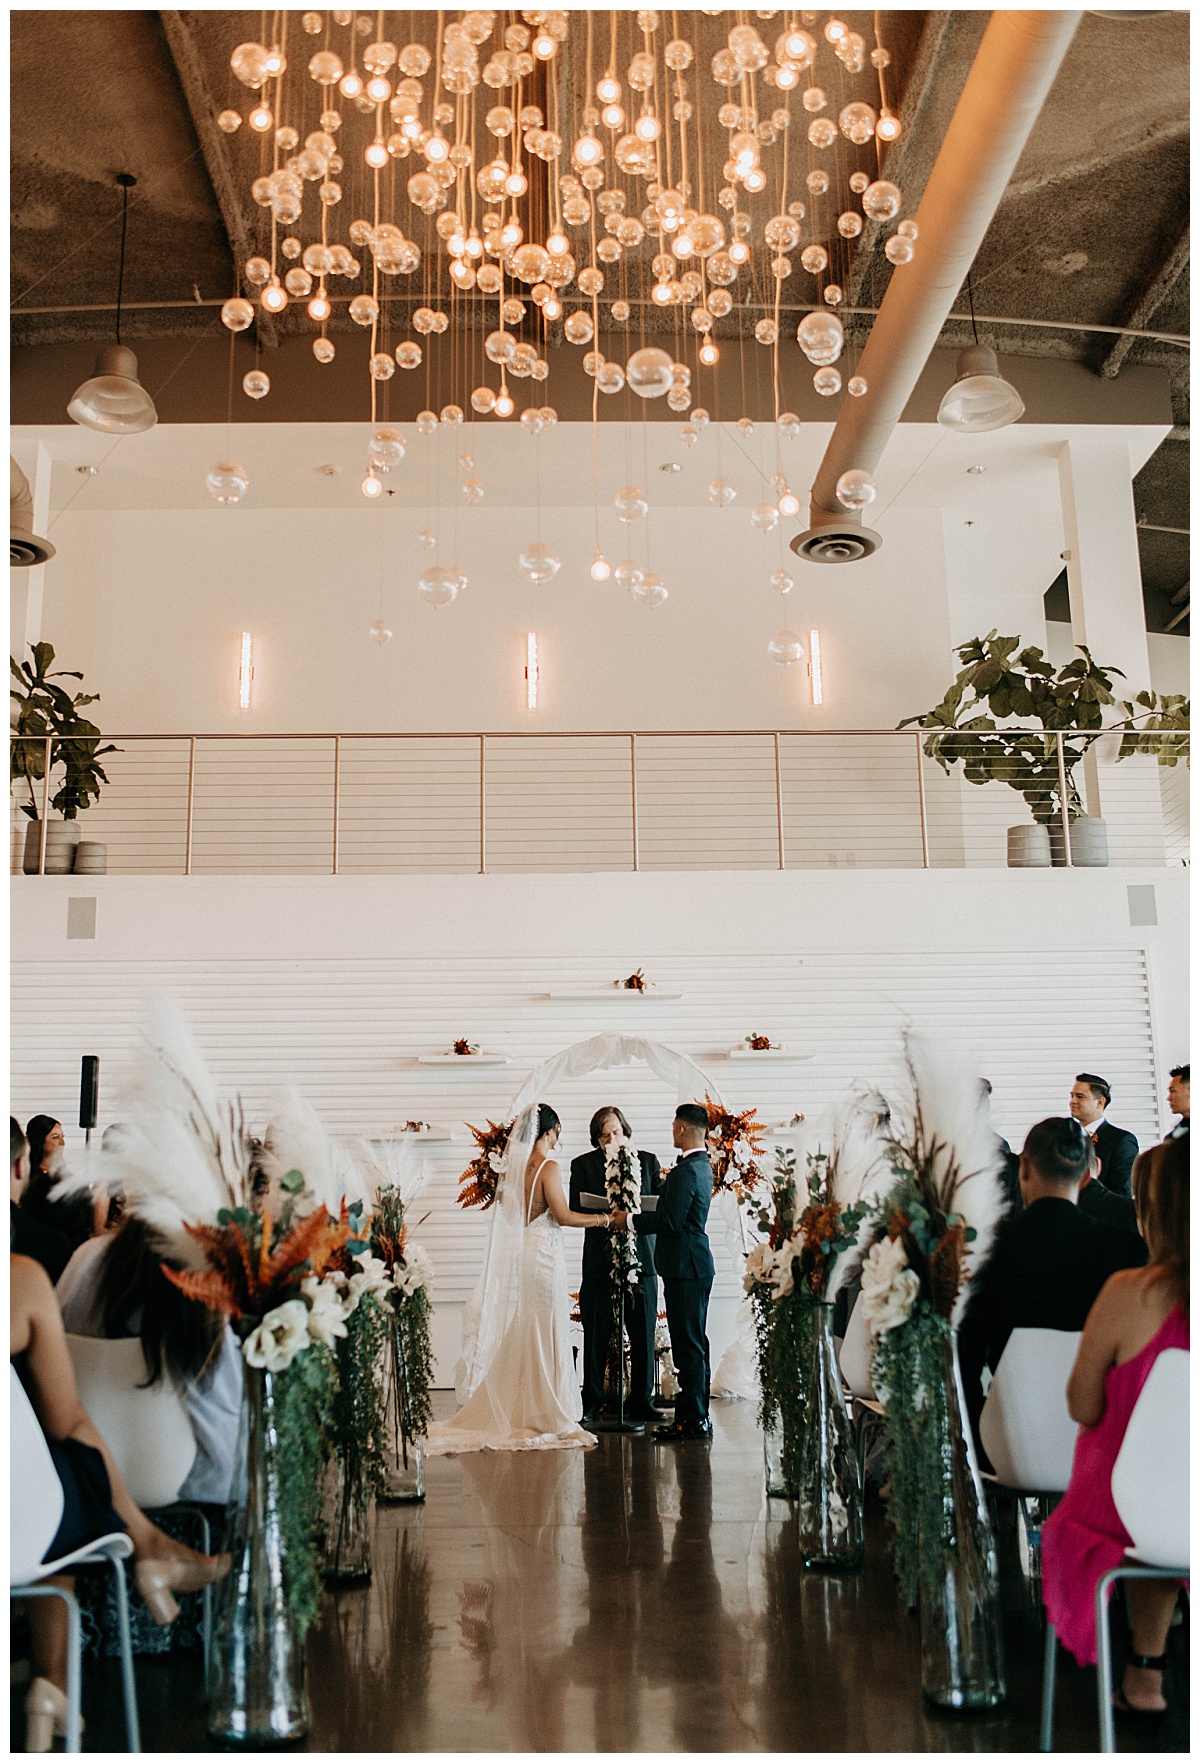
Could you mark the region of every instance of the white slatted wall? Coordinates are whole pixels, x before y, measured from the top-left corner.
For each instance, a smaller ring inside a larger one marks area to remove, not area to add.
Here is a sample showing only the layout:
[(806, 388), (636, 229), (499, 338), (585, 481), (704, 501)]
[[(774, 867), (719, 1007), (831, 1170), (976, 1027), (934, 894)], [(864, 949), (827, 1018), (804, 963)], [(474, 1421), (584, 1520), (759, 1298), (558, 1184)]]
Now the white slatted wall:
[[(63, 1118), (75, 1143), (79, 1055), (96, 1052), (102, 1061), (102, 1122), (113, 1118), (121, 1066), (134, 1042), (148, 992), (166, 986), (178, 995), (223, 1086), (239, 1088), (256, 1118), (279, 1083), (295, 1080), (334, 1131), (380, 1133), (412, 1117), (455, 1128), (462, 1142), (427, 1146), (431, 1175), (417, 1211), (430, 1213), (419, 1234), (435, 1260), (438, 1304), (457, 1307), (474, 1283), (485, 1225), (455, 1206), (456, 1179), (471, 1154), (463, 1123), (502, 1118), (531, 1068), (572, 1042), (609, 1027), (657, 1038), (695, 1057), (730, 1104), (757, 1107), (766, 1121), (834, 1105), (853, 1077), (894, 1080), (902, 1021), (939, 1031), (976, 1049), (994, 1086), (996, 1126), (1017, 1145), (1033, 1120), (1066, 1110), (1067, 1089), (1079, 1069), (1100, 1070), (1113, 1081), (1113, 1118), (1149, 1143), (1159, 1136), (1146, 965), (1142, 950), (1001, 952), (976, 949), (933, 953), (703, 954), (644, 962), (661, 987), (683, 991), (680, 1001), (616, 996), (610, 1001), (546, 1001), (538, 992), (606, 985), (629, 969), (626, 953), (575, 958), (363, 956), (353, 958), (121, 960), (17, 959), (13, 966), (12, 1108), (19, 1118), (43, 1111)], [(586, 1124), (595, 1105), (614, 1101), (630, 1115), (639, 1144), (667, 1159), (674, 1098), (646, 1068), (635, 1067), (566, 1084), (551, 1098), (564, 1118), (566, 1159), (587, 1149)], [(817, 1057), (803, 1064), (746, 1065), (717, 1058), (753, 1030)], [(459, 1034), (512, 1058), (508, 1067), (419, 1067), (417, 1054), (447, 1048)], [(738, 1289), (723, 1226), (713, 1221), (719, 1299), (731, 1308)], [(567, 1233), (575, 1267), (581, 1239)]]

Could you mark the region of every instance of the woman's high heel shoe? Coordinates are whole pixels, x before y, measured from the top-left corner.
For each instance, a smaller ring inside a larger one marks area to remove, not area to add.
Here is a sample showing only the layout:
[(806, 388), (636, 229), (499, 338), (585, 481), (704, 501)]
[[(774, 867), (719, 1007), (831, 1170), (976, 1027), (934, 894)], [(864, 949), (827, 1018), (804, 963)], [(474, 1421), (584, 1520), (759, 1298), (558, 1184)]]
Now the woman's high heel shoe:
[(222, 1578), (229, 1570), (231, 1558), (226, 1554), (217, 1556), (174, 1556), (159, 1560), (140, 1560), (135, 1565), (135, 1583), (155, 1622), (160, 1626), (169, 1626), (179, 1616), (179, 1606), (172, 1593), (199, 1590)]
[(49, 1680), (39, 1677), (33, 1680), (25, 1699), (26, 1727), (26, 1751), (32, 1753), (46, 1753), (51, 1751), (54, 1736), (65, 1736), (67, 1705), (65, 1693)]

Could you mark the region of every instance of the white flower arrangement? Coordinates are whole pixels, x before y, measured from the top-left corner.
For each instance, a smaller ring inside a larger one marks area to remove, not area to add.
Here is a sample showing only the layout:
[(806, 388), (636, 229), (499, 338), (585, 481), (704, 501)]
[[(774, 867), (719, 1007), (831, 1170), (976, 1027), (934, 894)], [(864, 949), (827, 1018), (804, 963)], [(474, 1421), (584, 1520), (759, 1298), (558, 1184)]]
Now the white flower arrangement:
[(875, 1339), (907, 1322), (920, 1291), (920, 1280), (909, 1265), (903, 1242), (898, 1238), (881, 1238), (867, 1253), (863, 1263), (861, 1282), (861, 1299), (870, 1334)]
[(248, 1365), (275, 1373), (285, 1371), (300, 1351), (310, 1345), (309, 1306), (302, 1298), (290, 1300), (268, 1313), (243, 1342), (243, 1353)]
[(390, 1277), (386, 1262), (368, 1251), (357, 1257), (355, 1271), (349, 1277), (347, 1283), (347, 1314), (351, 1314), (364, 1296), (381, 1296), (389, 1289)]
[(336, 1340), (347, 1336), (346, 1308), (341, 1289), (341, 1275), (321, 1279), (309, 1274), (301, 1283), (301, 1291), (309, 1306), (307, 1325), (310, 1336), (331, 1349)]
[(402, 1298), (410, 1296), (420, 1289), (426, 1288), (432, 1283), (433, 1269), (431, 1258), (424, 1249), (414, 1244), (406, 1249), (404, 1262), (397, 1264), (392, 1273), (392, 1287)]

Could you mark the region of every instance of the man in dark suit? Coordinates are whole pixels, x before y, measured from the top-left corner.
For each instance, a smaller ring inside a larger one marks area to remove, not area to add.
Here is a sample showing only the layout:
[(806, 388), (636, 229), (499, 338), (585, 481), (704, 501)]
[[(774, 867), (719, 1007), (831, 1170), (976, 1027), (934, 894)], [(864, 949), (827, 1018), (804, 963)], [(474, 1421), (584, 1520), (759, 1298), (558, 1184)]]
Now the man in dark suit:
[(637, 1233), (657, 1235), (656, 1264), (662, 1283), (673, 1357), (680, 1386), (673, 1424), (658, 1429), (653, 1437), (660, 1443), (691, 1439), (712, 1440), (712, 1427), (708, 1415), (710, 1378), (709, 1347), (706, 1330), (707, 1308), (715, 1271), (705, 1228), (714, 1182), (705, 1146), (708, 1124), (707, 1108), (688, 1102), (676, 1109), (672, 1141), (682, 1156), (664, 1177), (655, 1213), (634, 1215)]
[(1146, 1247), (1138, 1229), (1136, 1209), (1132, 1200), (1112, 1192), (1098, 1180), (1099, 1159), (1094, 1141), (1088, 1138), (1089, 1162), (1080, 1186), (1077, 1203), (1080, 1212), (1094, 1223), (1125, 1234), (1142, 1259), (1134, 1264), (1143, 1265), (1147, 1257)]
[[(584, 1231), (582, 1276), (579, 1300), (584, 1339), (583, 1424), (590, 1427), (596, 1421), (604, 1402), (605, 1370), (616, 1319), (609, 1236)], [(666, 1416), (654, 1406), (654, 1340), (657, 1318), (657, 1281), (652, 1241), (644, 1236), (638, 1239), (642, 1273), (640, 1286), (627, 1289), (625, 1296), (625, 1325), (629, 1335), (632, 1386), (625, 1416), (644, 1422), (661, 1422)], [(594, 1114), (588, 1131), (594, 1150), (571, 1161), (569, 1203), (572, 1211), (581, 1211), (581, 1194), (605, 1195), (606, 1152), (632, 1139), (629, 1124), (619, 1108), (605, 1106)], [(661, 1182), (661, 1167), (655, 1155), (638, 1150), (643, 1195), (657, 1195)]]
[(1024, 1204), (1022, 1211), (1003, 1220), (986, 1261), (972, 1278), (970, 1296), (958, 1339), (966, 1405), (978, 1446), (978, 1422), (983, 1405), (982, 1374), (985, 1364), (994, 1371), (1014, 1328), (1042, 1328), (1074, 1332), (1082, 1329), (1095, 1299), (1112, 1273), (1145, 1260), (1144, 1246), (1083, 1216), (1077, 1204), (1080, 1184), (1090, 1165), (1091, 1149), (1082, 1126), (1074, 1119), (1050, 1118), (1032, 1127), (1020, 1155), (1019, 1176)]
[(1168, 1090), (1168, 1104), (1173, 1114), (1180, 1117), (1166, 1136), (1170, 1139), (1182, 1137), (1190, 1133), (1190, 1062), (1171, 1069)]
[(1132, 1168), (1139, 1149), (1135, 1135), (1108, 1122), (1105, 1113), (1111, 1099), (1111, 1088), (1107, 1080), (1094, 1074), (1082, 1073), (1077, 1076), (1070, 1093), (1069, 1111), (1094, 1141), (1100, 1164), (1098, 1178), (1112, 1193), (1130, 1197)]

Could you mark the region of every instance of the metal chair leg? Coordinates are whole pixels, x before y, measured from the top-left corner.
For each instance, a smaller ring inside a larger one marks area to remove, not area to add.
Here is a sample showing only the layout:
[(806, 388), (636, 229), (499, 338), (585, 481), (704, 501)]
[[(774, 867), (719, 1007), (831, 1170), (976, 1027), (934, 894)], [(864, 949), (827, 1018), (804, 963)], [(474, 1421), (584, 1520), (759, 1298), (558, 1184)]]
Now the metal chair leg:
[(115, 1559), (111, 1562), (114, 1578), (117, 1604), (124, 1704), (128, 1752), (140, 1753), (140, 1733), (127, 1590), (123, 1560)]
[(67, 1617), (66, 1720), (64, 1751), (81, 1752), (81, 1706), (82, 1638), (79, 1606), (72, 1592), (61, 1586), (46, 1582), (10, 1587), (10, 1596), (25, 1599), (43, 1597), (60, 1599), (66, 1605)]
[(1041, 1752), (1053, 1752), (1053, 1739), (1057, 1637), (1053, 1626), (1047, 1619), (1044, 1649), (1040, 1743)]
[(1116, 1748), (1114, 1712), (1112, 1700), (1113, 1688), (1109, 1612), (1109, 1591), (1120, 1574), (1118, 1570), (1102, 1575), (1097, 1585), (1095, 1596), (1095, 1616), (1097, 1664), (1098, 1707), (1101, 1751), (1114, 1752)]

